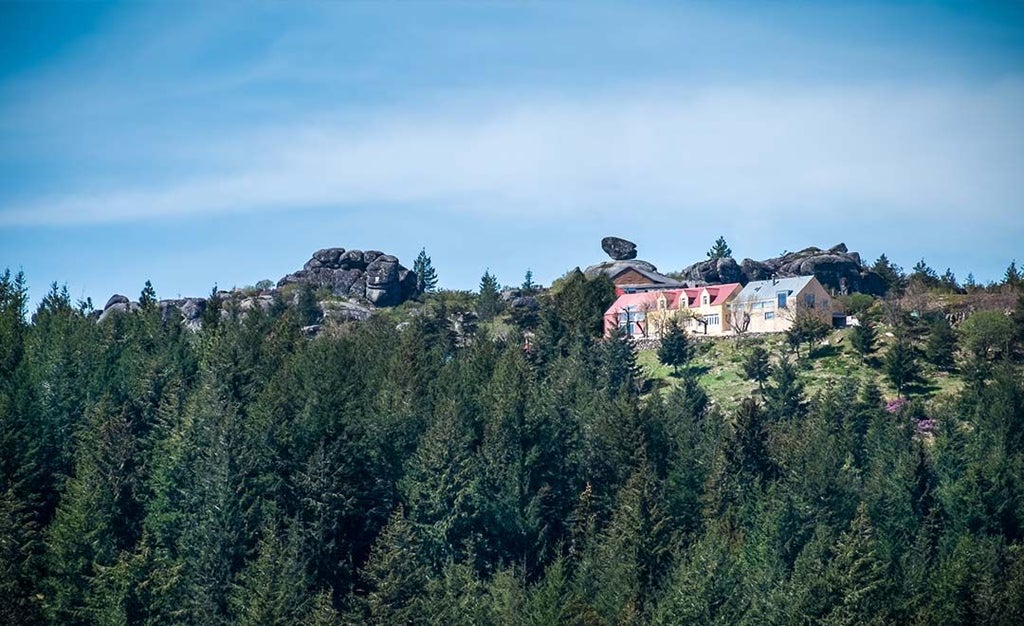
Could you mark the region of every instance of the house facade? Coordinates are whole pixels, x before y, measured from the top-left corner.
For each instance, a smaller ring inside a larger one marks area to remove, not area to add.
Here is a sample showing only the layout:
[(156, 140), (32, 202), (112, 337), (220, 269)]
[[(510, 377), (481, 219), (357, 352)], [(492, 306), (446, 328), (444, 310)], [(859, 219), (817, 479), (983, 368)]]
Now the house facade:
[(784, 332), (792, 327), (798, 310), (820, 316), (825, 321), (831, 324), (834, 303), (829, 294), (814, 276), (800, 276), (796, 277), (749, 282), (731, 301), (729, 307), (733, 322), (737, 332), (756, 333)]
[(814, 276), (796, 277), (752, 282), (743, 287), (737, 283), (691, 288), (664, 289), (622, 293), (604, 314), (604, 329), (606, 337), (617, 327), (630, 337), (652, 339), (660, 339), (668, 329), (673, 320), (693, 334), (712, 336), (726, 336), (748, 333), (768, 333), (783, 332), (792, 327), (798, 311), (819, 316), (830, 324), (835, 307), (830, 295)]
[(694, 334), (717, 336), (732, 334), (731, 313), (728, 305), (740, 290), (738, 283), (692, 288), (668, 289), (635, 293), (624, 293), (605, 311), (604, 322), (605, 335), (609, 334), (614, 328), (621, 328), (628, 337), (660, 339), (674, 320)]

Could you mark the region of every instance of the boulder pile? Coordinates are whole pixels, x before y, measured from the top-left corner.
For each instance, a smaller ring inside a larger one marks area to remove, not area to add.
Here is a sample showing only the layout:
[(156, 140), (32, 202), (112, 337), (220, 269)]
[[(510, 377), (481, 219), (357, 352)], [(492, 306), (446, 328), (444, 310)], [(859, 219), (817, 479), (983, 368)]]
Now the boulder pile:
[(303, 283), (318, 287), (326, 287), (336, 296), (366, 301), (375, 306), (395, 306), (415, 296), (417, 288), (417, 277), (415, 273), (401, 265), (396, 257), (374, 250), (364, 251), (339, 248), (317, 250), (301, 270), (287, 275), (278, 281), (278, 287), (296, 283)]
[(810, 247), (797, 252), (788, 252), (780, 256), (759, 261), (747, 258), (738, 264), (731, 258), (711, 259), (690, 265), (679, 273), (682, 280), (695, 285), (736, 282), (745, 284), (752, 281), (807, 275), (813, 275), (827, 288), (841, 294), (857, 292), (884, 296), (886, 286), (883, 278), (863, 264), (858, 252), (850, 252), (845, 244), (841, 243), (826, 250)]
[[(225, 318), (231, 316), (230, 307), (243, 317), (253, 310), (269, 311), (285, 286), (291, 284), (307, 284), (315, 288), (325, 287), (340, 299), (318, 303), (325, 319), (341, 322), (366, 320), (375, 307), (396, 306), (417, 295), (417, 277), (415, 273), (401, 265), (397, 257), (373, 250), (366, 251), (329, 248), (316, 251), (302, 269), (287, 275), (278, 281), (276, 289), (218, 291), (215, 297), (229, 306), (221, 307), (221, 316)], [(156, 306), (164, 323), (178, 322), (190, 330), (197, 330), (201, 327), (203, 314), (207, 307), (208, 299), (203, 297), (158, 300)], [(114, 294), (96, 315), (101, 322), (116, 314), (137, 311), (141, 306), (124, 295)]]

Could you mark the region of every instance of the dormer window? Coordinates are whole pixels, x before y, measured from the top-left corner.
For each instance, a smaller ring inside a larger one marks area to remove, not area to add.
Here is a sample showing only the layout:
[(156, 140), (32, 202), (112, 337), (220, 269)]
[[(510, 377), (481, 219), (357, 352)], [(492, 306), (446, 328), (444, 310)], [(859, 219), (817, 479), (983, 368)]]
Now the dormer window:
[(702, 297), (702, 305), (704, 305), (705, 306), (709, 304), (709, 298), (708, 294), (703, 294)]

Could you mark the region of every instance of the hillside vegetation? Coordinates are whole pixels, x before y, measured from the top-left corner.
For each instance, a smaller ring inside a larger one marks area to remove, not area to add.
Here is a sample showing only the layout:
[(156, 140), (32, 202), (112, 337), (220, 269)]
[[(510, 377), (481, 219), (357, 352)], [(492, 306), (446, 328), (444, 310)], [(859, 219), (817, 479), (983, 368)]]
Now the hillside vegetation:
[[(800, 359), (794, 358), (783, 334), (705, 340), (695, 345), (694, 354), (685, 373), (695, 376), (712, 401), (726, 408), (734, 409), (745, 399), (758, 393), (758, 384), (746, 376), (743, 366), (745, 358), (756, 348), (762, 348), (775, 358), (792, 359), (804, 382), (807, 393), (812, 395), (841, 383), (875, 384), (884, 395), (895, 397), (896, 392), (887, 379), (880, 361), (869, 366), (850, 346), (849, 338), (852, 328), (834, 329), (815, 350), (813, 355)], [(963, 382), (956, 372), (942, 371), (921, 359), (920, 370), (923, 379), (916, 389), (916, 397), (930, 400), (949, 399), (962, 389)], [(660, 362), (655, 349), (637, 351), (637, 361), (644, 375), (660, 393), (665, 394), (682, 384), (682, 377), (673, 374), (673, 368)], [(877, 352), (883, 355), (896, 339), (882, 334), (877, 341)], [(878, 332), (892, 332), (883, 326)]]
[[(775, 337), (708, 342), (675, 375), (621, 337), (601, 338), (601, 315), (611, 300), (611, 283), (574, 272), (545, 294), (516, 308), (495, 300), (496, 280), (484, 284), (487, 295), (436, 293), (358, 322), (327, 324), (316, 338), (306, 337), (312, 303), (208, 313), (197, 332), (162, 320), (150, 286), (136, 309), (98, 321), (55, 286), (29, 316), (24, 281), (7, 273), (0, 278), (0, 622), (14, 624), (869, 624), (1015, 624), (1024, 605), (1024, 397), (1022, 312), (979, 311), (957, 325), (951, 360), (933, 350), (944, 316), (864, 301), (865, 321), (877, 318), (878, 349), (864, 355), (850, 353), (851, 328), (809, 346)], [(742, 365), (760, 345), (768, 355), (766, 380), (750, 382)], [(918, 365), (926, 355), (942, 365)]]

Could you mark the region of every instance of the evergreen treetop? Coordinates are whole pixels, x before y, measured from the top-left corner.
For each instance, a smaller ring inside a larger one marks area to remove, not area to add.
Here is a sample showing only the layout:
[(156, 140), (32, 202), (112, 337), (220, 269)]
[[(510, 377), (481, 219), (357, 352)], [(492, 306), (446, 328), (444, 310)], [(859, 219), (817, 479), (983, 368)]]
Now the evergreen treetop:
[(492, 319), (500, 311), (501, 305), (499, 291), (500, 286), (495, 277), (486, 269), (481, 279), (476, 307), (478, 316), (480, 320), (485, 321)]
[(714, 260), (730, 257), (732, 257), (732, 251), (725, 240), (724, 236), (719, 236), (712, 247), (707, 253), (707, 258)]
[(685, 330), (674, 318), (670, 323), (664, 335), (661, 340), (661, 344), (658, 350), (658, 358), (664, 364), (672, 366), (674, 374), (678, 376), (679, 372), (679, 367), (686, 364), (690, 358), (691, 352), (688, 338)]
[(413, 270), (416, 274), (417, 278), (417, 291), (420, 293), (432, 293), (436, 291), (438, 281), (436, 271), (432, 265), (431, 259), (426, 253), (425, 248), (422, 248), (415, 260)]
[(1004, 274), (1004, 284), (1014, 289), (1019, 288), (1022, 284), (1022, 279), (1021, 274), (1016, 265), (1015, 258), (1007, 268)]

